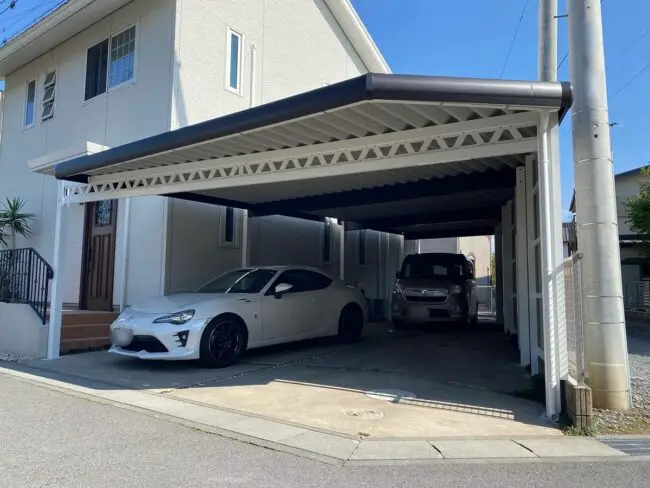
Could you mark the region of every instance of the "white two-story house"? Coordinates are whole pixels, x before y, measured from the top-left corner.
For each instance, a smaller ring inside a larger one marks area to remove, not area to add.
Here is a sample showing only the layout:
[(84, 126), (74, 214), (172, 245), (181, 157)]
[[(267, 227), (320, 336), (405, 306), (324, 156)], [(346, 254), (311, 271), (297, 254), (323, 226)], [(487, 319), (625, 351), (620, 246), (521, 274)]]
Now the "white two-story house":
[[(0, 198), (19, 197), (27, 201), (27, 211), (36, 214), (31, 239), (19, 239), (18, 247), (33, 247), (49, 262), (53, 254), (57, 179), (33, 171), (81, 154), (99, 151), (269, 102), (368, 72), (388, 72), (389, 68), (349, 2), (341, 0), (71, 0), (0, 47), (0, 78), (5, 78), (5, 96), (0, 153)], [(245, 262), (253, 264), (288, 263), (318, 266), (338, 276), (341, 249), (345, 249), (346, 279), (363, 283), (370, 297), (387, 297), (403, 244), (401, 237), (369, 231), (349, 232), (345, 246), (339, 245), (343, 232), (337, 222), (316, 222), (280, 217), (248, 218), (243, 210), (166, 197), (144, 197), (76, 206), (70, 210), (66, 234), (65, 263), (67, 274), (64, 301), (68, 307), (86, 310), (110, 310), (151, 296), (194, 288), (216, 274)], [(241, 249), (244, 233), (250, 244), (248, 254)], [(374, 261), (391, 267), (366, 266)]]

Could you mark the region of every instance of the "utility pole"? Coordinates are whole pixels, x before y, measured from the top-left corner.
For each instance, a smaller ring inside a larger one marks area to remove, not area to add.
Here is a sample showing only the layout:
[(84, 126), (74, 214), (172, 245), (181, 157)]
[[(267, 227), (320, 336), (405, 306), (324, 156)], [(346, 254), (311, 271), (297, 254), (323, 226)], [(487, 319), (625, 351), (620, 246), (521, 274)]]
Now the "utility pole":
[(601, 4), (600, 0), (568, 0), (569, 44), (570, 75), (573, 87), (572, 128), (577, 231), (580, 250), (583, 255), (583, 298), (584, 344), (587, 381), (592, 390), (593, 407), (626, 411), (630, 406), (629, 372), (623, 301), (619, 242), (606, 89), (606, 81)]

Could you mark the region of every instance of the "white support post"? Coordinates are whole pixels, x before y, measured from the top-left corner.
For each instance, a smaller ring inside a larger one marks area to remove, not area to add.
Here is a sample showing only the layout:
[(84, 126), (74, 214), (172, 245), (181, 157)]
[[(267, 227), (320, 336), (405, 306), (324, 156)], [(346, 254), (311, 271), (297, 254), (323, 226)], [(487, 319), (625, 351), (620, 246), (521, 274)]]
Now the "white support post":
[(528, 261), (528, 282), (529, 312), (529, 329), (531, 364), (531, 375), (535, 376), (539, 374), (539, 362), (538, 357), (539, 341), (538, 339), (539, 335), (538, 328), (542, 325), (538, 323), (538, 296), (542, 289), (538, 290), (539, 280), (537, 265), (537, 257), (538, 234), (539, 230), (538, 223), (536, 216), (536, 206), (539, 200), (535, 198), (535, 182), (536, 178), (535, 165), (535, 156), (528, 156), (526, 160), (526, 233)]
[(120, 303), (119, 301), (120, 312), (122, 312), (126, 305), (128, 274), (129, 242), (131, 204), (131, 198), (126, 198), (124, 204), (124, 228), (121, 245), (122, 249), (121, 275), (120, 284)]
[(248, 210), (242, 210), (241, 221), (242, 228), (241, 231), (241, 266), (245, 267), (249, 266), (249, 248), (248, 229), (249, 223)]
[(517, 280), (516, 284), (517, 294), (517, 309), (519, 329), (519, 344), (521, 365), (525, 367), (531, 363), (530, 331), (528, 270), (529, 267), (528, 260), (527, 211), (526, 182), (526, 167), (519, 167), (516, 171), (516, 187), (515, 192), (516, 206), (516, 227), (517, 231), (516, 240), (516, 248)]
[(340, 229), (339, 252), (339, 278), (344, 281), (345, 277), (345, 222), (341, 220), (340, 225)]
[(502, 248), (503, 235), (502, 230), (502, 223), (499, 223), (495, 228), (495, 251), (496, 283), (496, 319), (498, 324), (504, 324), (503, 299), (503, 289)]
[(539, 191), (537, 196), (540, 202), (541, 217), (540, 242), (542, 259), (543, 301), (544, 306), (543, 317), (544, 362), (545, 368), (546, 400), (546, 413), (549, 418), (553, 418), (559, 413), (561, 404), (558, 357), (558, 310), (559, 304), (555, 282), (555, 261), (553, 239), (553, 225), (554, 221), (551, 186), (552, 182), (552, 174), (550, 156), (551, 147), (549, 139), (549, 113), (542, 112), (538, 134), (539, 146), (538, 155)]
[(503, 296), (504, 324), (504, 333), (511, 334), (514, 330), (514, 306), (513, 297), (514, 293), (513, 272), (513, 252), (512, 245), (513, 241), (512, 236), (513, 229), (512, 228), (512, 202), (508, 201), (502, 209), (502, 240)]
[(60, 353), (60, 346), (63, 308), (63, 297), (65, 278), (65, 272), (64, 253), (66, 246), (68, 209), (64, 202), (64, 198), (65, 186), (63, 181), (59, 181), (57, 195), (53, 261), (52, 265), (54, 274), (52, 285), (48, 331), (47, 359), (55, 359), (59, 357)]

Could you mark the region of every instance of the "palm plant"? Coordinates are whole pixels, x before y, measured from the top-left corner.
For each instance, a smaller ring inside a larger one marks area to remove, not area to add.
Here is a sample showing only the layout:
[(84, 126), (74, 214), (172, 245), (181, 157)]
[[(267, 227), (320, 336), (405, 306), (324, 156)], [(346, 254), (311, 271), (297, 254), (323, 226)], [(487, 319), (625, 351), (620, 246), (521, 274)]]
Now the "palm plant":
[(27, 202), (19, 198), (7, 198), (0, 208), (0, 244), (13, 250), (16, 248), (16, 236), (20, 235), (27, 238), (32, 235), (31, 224), (34, 219), (34, 214), (23, 212)]
[(14, 271), (16, 270), (18, 257), (14, 252), (16, 245), (16, 236), (20, 235), (27, 238), (31, 236), (31, 223), (34, 218), (34, 214), (23, 212), (26, 202), (19, 198), (7, 198), (0, 207), (0, 245), (10, 248), (9, 259), (4, 262), (0, 270), (0, 299), (12, 301), (15, 297), (16, 292)]

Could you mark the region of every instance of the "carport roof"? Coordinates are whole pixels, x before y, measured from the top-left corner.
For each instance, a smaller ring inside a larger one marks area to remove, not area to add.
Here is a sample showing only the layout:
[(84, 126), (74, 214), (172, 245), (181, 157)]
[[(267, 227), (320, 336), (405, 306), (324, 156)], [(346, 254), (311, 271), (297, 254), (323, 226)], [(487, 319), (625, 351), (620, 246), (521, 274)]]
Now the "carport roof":
[[(82, 184), (68, 189), (67, 201), (86, 201), (142, 195), (161, 195), (245, 208), (258, 215), (279, 214), (316, 219), (326, 215), (360, 223), (357, 227), (408, 233), (409, 229), (395, 220), (407, 216), (413, 224), (439, 223), (426, 231), (434, 234), (452, 229), (485, 229), (499, 219), (495, 212), (511, 195), (514, 184), (514, 168), (522, 164), (526, 155), (536, 151), (539, 111), (557, 112), (560, 120), (571, 105), (571, 89), (569, 83), (559, 83), (375, 74), (367, 74), (343, 82), (96, 153), (61, 162), (48, 170), (58, 178)], [(451, 205), (457, 214), (458, 222), (442, 215)], [(384, 205), (385, 212), (373, 212), (369, 205)], [(471, 209), (490, 212), (474, 216)], [(374, 220), (372, 228), (362, 222)], [(437, 220), (428, 222), (424, 213)]]

